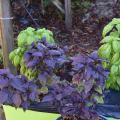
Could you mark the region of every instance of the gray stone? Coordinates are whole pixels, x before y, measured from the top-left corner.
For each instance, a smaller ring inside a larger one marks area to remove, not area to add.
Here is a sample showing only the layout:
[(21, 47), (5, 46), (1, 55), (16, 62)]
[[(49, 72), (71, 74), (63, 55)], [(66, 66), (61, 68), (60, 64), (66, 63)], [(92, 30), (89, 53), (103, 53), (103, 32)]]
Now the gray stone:
[(97, 1), (93, 4), (88, 12), (88, 14), (87, 12), (84, 18), (83, 17), (83, 22), (87, 20), (89, 20), (89, 18), (93, 15), (97, 15), (98, 18), (104, 18), (104, 17), (109, 19), (113, 17), (114, 16), (113, 7), (116, 5), (117, 1), (118, 0), (95, 0)]
[(104, 17), (111, 18), (113, 15), (114, 17), (113, 6), (116, 4), (117, 0), (96, 0), (95, 7), (94, 5), (93, 12), (99, 16), (97, 17)]

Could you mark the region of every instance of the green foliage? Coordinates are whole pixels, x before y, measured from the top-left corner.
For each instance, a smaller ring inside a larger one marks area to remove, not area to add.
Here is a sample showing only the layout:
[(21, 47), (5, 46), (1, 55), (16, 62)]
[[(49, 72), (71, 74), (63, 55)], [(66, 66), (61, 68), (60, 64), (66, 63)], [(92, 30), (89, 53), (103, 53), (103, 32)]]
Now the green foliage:
[(29, 27), (25, 30), (21, 31), (19, 35), (18, 36), (17, 41), (18, 39), (18, 47), (23, 47), (29, 45), (33, 42), (38, 40), (39, 39), (43, 39), (41, 38), (46, 37), (47, 41), (51, 43), (54, 43), (53, 34), (52, 32), (44, 28), (42, 29), (35, 30), (34, 28)]
[(20, 73), (23, 74), (24, 70), (26, 70), (26, 76), (29, 76), (31, 80), (33, 75), (34, 76), (35, 73), (29, 69), (26, 69), (26, 67), (23, 63), (22, 60), (23, 62), (23, 57), (25, 52), (26, 52), (29, 47), (33, 42), (41, 40), (43, 38), (45, 38), (46, 39), (48, 43), (54, 43), (53, 34), (52, 32), (44, 28), (42, 29), (35, 30), (34, 28), (30, 27), (28, 27), (28, 28), (20, 32), (17, 38), (17, 43), (18, 47), (12, 51), (9, 55), (9, 59), (11, 60), (14, 66), (19, 68), (20, 69)]
[(109, 77), (107, 81), (106, 82), (106, 86), (107, 88), (111, 88), (119, 91), (120, 89), (120, 19), (118, 18), (114, 18), (109, 24), (104, 27), (103, 32), (103, 40), (101, 42), (102, 44), (98, 51), (98, 55), (102, 58), (108, 61), (104, 62), (103, 61), (103, 65), (104, 67), (109, 69), (110, 71)]

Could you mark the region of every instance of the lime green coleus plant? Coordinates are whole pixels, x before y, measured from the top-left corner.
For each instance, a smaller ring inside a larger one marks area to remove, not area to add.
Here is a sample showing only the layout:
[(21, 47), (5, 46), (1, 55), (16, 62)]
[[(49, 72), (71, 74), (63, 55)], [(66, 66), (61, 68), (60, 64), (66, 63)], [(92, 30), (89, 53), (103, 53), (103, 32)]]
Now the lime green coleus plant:
[(112, 88), (112, 89), (120, 91), (120, 18), (114, 18), (109, 24), (104, 27), (103, 32), (102, 34), (103, 38), (101, 42), (102, 45), (101, 46), (98, 51), (98, 55), (105, 60), (107, 60), (103, 62), (103, 65), (104, 67), (109, 69), (110, 71), (110, 73), (107, 81), (106, 82), (106, 87), (108, 88)]
[(30, 46), (32, 42), (40, 40), (45, 37), (48, 42), (50, 43), (54, 43), (53, 33), (51, 31), (44, 28), (35, 30), (34, 28), (30, 27), (28, 27), (28, 28), (20, 32), (17, 38), (17, 48), (12, 51), (9, 55), (9, 59), (10, 59), (15, 67), (19, 67), (20, 68), (20, 72), (21, 74), (25, 74), (28, 78), (29, 76), (29, 79), (33, 79), (31, 77), (33, 76), (34, 77), (36, 73), (35, 73), (29, 69), (27, 69), (23, 62), (23, 56), (29, 46), (29, 44)]

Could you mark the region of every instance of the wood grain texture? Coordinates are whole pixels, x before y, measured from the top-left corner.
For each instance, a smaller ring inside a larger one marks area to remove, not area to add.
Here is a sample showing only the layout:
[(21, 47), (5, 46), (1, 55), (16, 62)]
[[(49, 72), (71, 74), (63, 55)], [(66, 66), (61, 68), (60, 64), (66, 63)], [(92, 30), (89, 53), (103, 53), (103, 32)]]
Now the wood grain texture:
[(52, 0), (52, 2), (61, 12), (61, 13), (65, 14), (64, 5), (58, 0)]
[[(14, 73), (16, 73), (16, 70), (15, 69), (9, 60), (9, 53), (13, 50), (14, 46), (13, 31), (12, 26), (11, 19), (0, 19), (0, 23), (1, 35), (2, 46), (3, 54), (3, 60), (5, 69), (7, 67)], [(12, 17), (10, 15), (10, 1), (8, 0), (0, 0), (0, 18), (8, 18)]]
[(72, 13), (71, 4), (71, 0), (64, 0), (65, 2), (65, 23), (67, 30), (71, 29), (72, 27)]

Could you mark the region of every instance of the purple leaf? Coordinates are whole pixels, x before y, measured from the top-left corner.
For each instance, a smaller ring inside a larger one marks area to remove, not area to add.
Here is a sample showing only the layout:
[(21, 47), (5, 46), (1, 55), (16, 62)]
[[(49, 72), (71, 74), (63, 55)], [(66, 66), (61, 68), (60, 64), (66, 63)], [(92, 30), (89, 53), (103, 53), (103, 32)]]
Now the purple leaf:
[(24, 55), (25, 62), (28, 62), (30, 60), (31, 56), (27, 51)]
[(29, 90), (32, 91), (36, 91), (37, 87), (37, 85), (32, 82), (29, 82)]
[(2, 104), (6, 102), (8, 98), (8, 94), (6, 92), (2, 91), (0, 91), (0, 104)]
[(49, 44), (46, 46), (50, 49), (57, 49), (57, 46), (54, 44)]
[(7, 78), (6, 79), (0, 78), (0, 89), (4, 89), (3, 88), (8, 86), (8, 82), (9, 82)]
[(25, 92), (25, 88), (23, 86), (24, 83), (21, 81), (19, 80), (21, 79), (13, 79), (15, 80), (11, 81), (11, 86), (17, 90), (22, 91), (20, 92)]
[(61, 54), (61, 52), (56, 50), (49, 50), (50, 55), (55, 56), (60, 56)]
[(87, 94), (92, 88), (94, 84), (94, 79), (90, 79), (92, 80), (87, 80), (84, 82), (85, 94)]
[(0, 75), (6, 74), (9, 73), (9, 69), (0, 69)]
[(37, 45), (37, 49), (42, 52), (47, 49), (47, 47), (41, 43), (38, 43)]
[(86, 61), (87, 57), (84, 55), (82, 54), (71, 58), (73, 61), (72, 65), (73, 64), (74, 65), (78, 63), (84, 63)]
[(92, 71), (91, 67), (86, 67), (85, 72), (85, 76), (88, 81), (93, 74), (93, 69)]
[(63, 95), (62, 94), (58, 94), (57, 96), (56, 94), (56, 100), (60, 100), (59, 101), (63, 98)]
[(35, 67), (37, 64), (37, 62), (33, 60), (27, 63), (27, 67), (30, 68)]
[(25, 93), (21, 95), (21, 97), (23, 101), (27, 101), (28, 98), (27, 93)]
[(28, 109), (29, 105), (30, 107), (30, 102), (26, 101), (22, 103), (22, 107), (25, 109)]
[(22, 102), (20, 94), (16, 94), (18, 93), (14, 94), (12, 98), (14, 105), (16, 105), (16, 107), (19, 107), (20, 106)]
[(95, 51), (91, 53), (90, 56), (90, 57), (94, 59), (98, 59), (98, 56), (97, 51)]
[(38, 75), (38, 79), (41, 81), (47, 81), (47, 77), (45, 73), (42, 73)]
[(10, 73), (6, 75), (8, 76), (7, 77), (10, 79), (14, 79), (16, 77), (12, 74)]
[(35, 91), (31, 93), (30, 92), (29, 98), (31, 101), (35, 101), (36, 97), (36, 92)]
[(74, 92), (75, 90), (76, 89), (69, 86), (64, 89), (64, 93), (63, 94), (67, 95), (71, 95), (73, 91)]
[(44, 97), (43, 98), (42, 102), (50, 102), (54, 100), (54, 97), (51, 95), (47, 95)]
[(55, 61), (52, 59), (47, 59), (43, 61), (47, 64), (46, 65), (52, 68), (56, 67), (55, 66)]
[(40, 52), (35, 52), (31, 55), (38, 57), (43, 57), (43, 54)]

